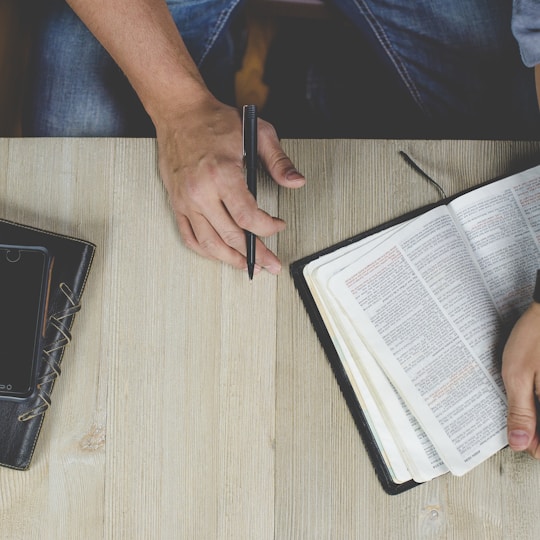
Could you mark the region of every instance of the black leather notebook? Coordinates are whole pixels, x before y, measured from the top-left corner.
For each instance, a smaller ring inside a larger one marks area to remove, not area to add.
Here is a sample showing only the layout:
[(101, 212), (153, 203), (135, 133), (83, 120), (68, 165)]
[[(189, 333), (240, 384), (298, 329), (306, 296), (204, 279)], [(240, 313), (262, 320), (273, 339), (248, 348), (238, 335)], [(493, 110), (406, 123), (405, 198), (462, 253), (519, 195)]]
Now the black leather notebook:
[(95, 245), (83, 240), (39, 229), (0, 219), (0, 244), (24, 246), (42, 246), (47, 250), (53, 260), (42, 344), (41, 358), (38, 362), (36, 386), (31, 396), (25, 399), (14, 401), (0, 399), (0, 465), (19, 470), (26, 470), (30, 465), (41, 429), (45, 414), (51, 403), (51, 397), (56, 379), (60, 374), (60, 368), (65, 348), (71, 340), (71, 330), (76, 313), (80, 310), (82, 296), (95, 252)]

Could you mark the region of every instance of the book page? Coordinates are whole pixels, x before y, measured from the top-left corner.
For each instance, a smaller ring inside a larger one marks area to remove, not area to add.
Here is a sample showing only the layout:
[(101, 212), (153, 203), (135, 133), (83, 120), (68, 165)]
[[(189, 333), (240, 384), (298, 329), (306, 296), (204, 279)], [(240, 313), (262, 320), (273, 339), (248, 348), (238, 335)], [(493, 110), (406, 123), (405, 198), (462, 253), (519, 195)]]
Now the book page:
[(446, 207), (438, 207), (406, 224), (393, 236), (330, 279), (329, 288), (359, 336), (369, 349), (420, 423), (445, 463), (454, 474), (463, 474), (506, 445), (506, 405), (503, 391), (491, 374), (494, 370), (487, 359), (493, 363), (500, 319), (475, 262), (471, 259), (470, 252)]
[(512, 324), (527, 307), (531, 301), (535, 280), (536, 272), (540, 267), (540, 166), (493, 183), (463, 195), (451, 202), (449, 206), (461, 224), (482, 272), (486, 285), (503, 320), (508, 324)]
[[(351, 327), (348, 318), (344, 315), (333, 297), (327, 294), (327, 281), (340, 268), (346, 266), (361, 256), (363, 251), (372, 249), (381, 239), (389, 236), (403, 224), (399, 224), (396, 228), (387, 229), (362, 241), (362, 250), (354, 245), (347, 246), (309, 263), (304, 269), (304, 275), (331, 336), (333, 342), (363, 409), (371, 418), (370, 427), (385, 454), (390, 453), (385, 447), (388, 443), (388, 432), (392, 434), (393, 445), (397, 445), (411, 477), (418, 482), (424, 482), (446, 472), (447, 468), (441, 460), (431, 442), (370, 353)], [(387, 435), (381, 436), (376, 435), (381, 430)], [(366, 392), (369, 399), (362, 398)]]

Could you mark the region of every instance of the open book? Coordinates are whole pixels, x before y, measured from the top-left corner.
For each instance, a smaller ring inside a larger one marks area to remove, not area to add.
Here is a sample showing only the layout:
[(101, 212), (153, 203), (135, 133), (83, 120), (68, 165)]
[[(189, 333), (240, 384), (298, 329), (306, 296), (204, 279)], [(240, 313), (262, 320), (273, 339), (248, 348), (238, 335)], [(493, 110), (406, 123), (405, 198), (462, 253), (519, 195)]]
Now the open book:
[(386, 491), (394, 494), (448, 472), (461, 476), (506, 446), (506, 397), (500, 371), (500, 355), (508, 330), (531, 301), (536, 272), (540, 267), (540, 166), (477, 188), (320, 252), (290, 265), (293, 278), (321, 340)]

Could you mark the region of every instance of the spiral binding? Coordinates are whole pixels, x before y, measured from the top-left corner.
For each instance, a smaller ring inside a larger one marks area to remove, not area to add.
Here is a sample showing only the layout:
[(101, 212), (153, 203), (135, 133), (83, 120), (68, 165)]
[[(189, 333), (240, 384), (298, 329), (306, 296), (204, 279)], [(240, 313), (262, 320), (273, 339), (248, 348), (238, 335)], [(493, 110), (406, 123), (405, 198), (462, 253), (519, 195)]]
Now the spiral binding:
[[(57, 378), (61, 375), (60, 363), (51, 356), (54, 352), (62, 349), (71, 342), (72, 337), (66, 320), (74, 315), (81, 309), (81, 304), (66, 283), (62, 283), (58, 286), (71, 305), (65, 309), (54, 314), (49, 317), (49, 322), (57, 331), (55, 338), (59, 333), (61, 337), (44, 346), (42, 361), (47, 364), (44, 374), (38, 379), (37, 386), (37, 396), (40, 402), (37, 406), (19, 416), (18, 420), (24, 422), (32, 419), (45, 413), (51, 405), (51, 397), (52, 385)], [(56, 355), (59, 360), (61, 355)]]

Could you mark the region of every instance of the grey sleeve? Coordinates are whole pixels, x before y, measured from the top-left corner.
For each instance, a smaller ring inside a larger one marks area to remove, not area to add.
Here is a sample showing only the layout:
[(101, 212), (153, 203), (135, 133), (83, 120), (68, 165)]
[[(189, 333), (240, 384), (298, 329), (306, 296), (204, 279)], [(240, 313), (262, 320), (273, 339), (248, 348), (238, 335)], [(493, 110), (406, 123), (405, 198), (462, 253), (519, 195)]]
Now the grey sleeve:
[(526, 66), (532, 67), (540, 63), (540, 0), (513, 0), (512, 31), (519, 45), (522, 59)]

